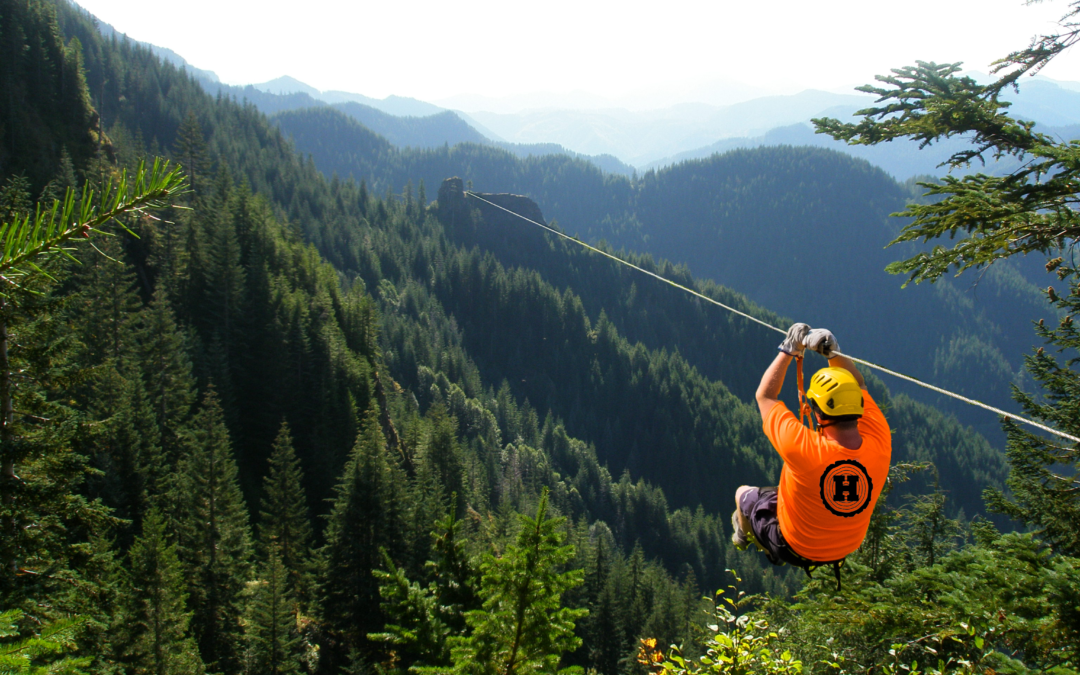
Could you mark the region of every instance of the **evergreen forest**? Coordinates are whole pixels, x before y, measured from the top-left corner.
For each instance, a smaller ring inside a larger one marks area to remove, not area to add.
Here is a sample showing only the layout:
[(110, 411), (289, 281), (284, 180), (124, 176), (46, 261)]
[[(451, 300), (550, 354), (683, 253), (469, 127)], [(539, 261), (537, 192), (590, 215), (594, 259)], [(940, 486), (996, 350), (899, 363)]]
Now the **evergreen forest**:
[[(971, 254), (948, 268), (985, 267), (975, 294), (958, 279), (906, 287), (884, 267), (903, 258), (913, 279), (945, 253), (926, 244), (951, 184), (900, 184), (866, 163), (822, 149), (787, 147), (735, 151), (637, 176), (606, 172), (585, 158), (555, 153), (528, 155), (480, 143), (405, 149), (331, 105), (268, 114), (225, 88), (213, 96), (194, 78), (65, 0), (0, 0), (0, 673), (504, 675), (553, 672), (604, 675), (719, 673), (1072, 673), (1080, 671), (1080, 454), (1075, 443), (1039, 435), (865, 371), (868, 385), (893, 428), (893, 469), (863, 546), (844, 563), (841, 588), (826, 574), (776, 566), (731, 544), (732, 495), (739, 485), (776, 485), (782, 462), (762, 432), (753, 394), (779, 339), (774, 333), (468, 197), (471, 189), (777, 327), (797, 320), (830, 327), (854, 353), (1080, 435), (1075, 223), (1028, 250)], [(832, 270), (827, 290), (800, 283), (811, 265)], [(856, 132), (822, 122), (830, 134), (857, 143)], [(1067, 180), (1072, 164), (1043, 174)]]

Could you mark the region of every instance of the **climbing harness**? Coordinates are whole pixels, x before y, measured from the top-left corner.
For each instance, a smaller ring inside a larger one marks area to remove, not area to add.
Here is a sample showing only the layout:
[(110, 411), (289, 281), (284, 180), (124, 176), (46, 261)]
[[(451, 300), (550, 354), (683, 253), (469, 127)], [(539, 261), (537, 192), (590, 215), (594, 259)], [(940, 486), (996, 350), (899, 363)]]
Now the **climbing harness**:
[[(464, 194), (519, 218), (592, 251), (674, 287), (769, 329), (786, 335), (786, 331), (701, 293), (646, 269), (640, 267), (549, 226), (526, 217), (480, 196), (476, 193), (466, 190)], [(835, 351), (834, 355), (845, 356), (855, 362), (935, 392), (983, 409), (1080, 444), (1080, 438), (1055, 429), (1019, 415), (1002, 410), (984, 403), (941, 388), (868, 361)], [(799, 373), (800, 397), (802, 392), (801, 371), (801, 359), (798, 359), (800, 369)]]

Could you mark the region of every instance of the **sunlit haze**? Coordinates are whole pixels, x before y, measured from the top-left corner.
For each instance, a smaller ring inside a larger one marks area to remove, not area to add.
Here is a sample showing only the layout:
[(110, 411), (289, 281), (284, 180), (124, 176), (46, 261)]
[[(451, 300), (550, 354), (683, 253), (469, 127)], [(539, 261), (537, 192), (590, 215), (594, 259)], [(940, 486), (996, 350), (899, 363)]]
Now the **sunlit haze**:
[[(787, 0), (765, 3), (672, 0), (666, 3), (553, 0), (543, 3), (510, 3), (500, 0), (454, 3), (429, 1), (361, 3), (330, 0), (244, 2), (189, 0), (181, 5), (141, 0), (84, 0), (79, 4), (129, 37), (174, 50), (195, 67), (214, 71), (227, 84), (259, 83), (288, 74), (321, 90), (342, 90), (381, 98), (392, 94), (436, 102), (467, 93), (495, 98), (541, 92), (551, 94), (585, 93), (628, 107), (661, 107), (687, 101), (724, 102), (723, 83), (748, 85), (763, 93), (790, 93), (808, 88), (843, 90), (872, 80), (874, 75), (920, 60), (965, 62), (965, 68), (987, 72), (990, 62), (1026, 45), (1034, 35), (1053, 31), (1068, 5), (1061, 0), (1026, 6), (1019, 0), (910, 0), (900, 3), (836, 0), (824, 3)], [(1043, 73), (1057, 80), (1080, 80), (1080, 55), (1068, 53)], [(555, 104), (567, 97), (551, 95)]]

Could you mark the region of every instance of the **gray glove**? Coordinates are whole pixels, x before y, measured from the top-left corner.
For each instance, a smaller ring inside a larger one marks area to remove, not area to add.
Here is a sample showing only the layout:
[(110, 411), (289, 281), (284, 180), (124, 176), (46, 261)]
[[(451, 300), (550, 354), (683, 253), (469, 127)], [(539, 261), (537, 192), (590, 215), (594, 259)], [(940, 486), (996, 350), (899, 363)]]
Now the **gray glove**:
[(820, 354), (828, 359), (833, 357), (839, 350), (838, 344), (834, 335), (828, 329), (818, 328), (810, 331), (804, 340), (805, 347)]
[(805, 340), (808, 334), (812, 332), (809, 326), (804, 323), (793, 323), (788, 331), (785, 340), (778, 346), (778, 350), (786, 353), (794, 357), (802, 357), (805, 349)]

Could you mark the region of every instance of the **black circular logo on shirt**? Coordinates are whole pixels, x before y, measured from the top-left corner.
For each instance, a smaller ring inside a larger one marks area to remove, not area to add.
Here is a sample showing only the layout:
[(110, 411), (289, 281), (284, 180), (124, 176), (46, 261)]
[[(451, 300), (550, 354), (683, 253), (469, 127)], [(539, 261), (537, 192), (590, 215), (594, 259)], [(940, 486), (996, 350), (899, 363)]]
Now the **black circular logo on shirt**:
[(858, 461), (849, 459), (835, 462), (827, 467), (820, 478), (820, 492), (823, 503), (830, 512), (840, 517), (852, 517), (862, 512), (869, 504), (872, 496), (873, 486), (868, 472)]

